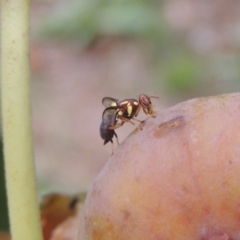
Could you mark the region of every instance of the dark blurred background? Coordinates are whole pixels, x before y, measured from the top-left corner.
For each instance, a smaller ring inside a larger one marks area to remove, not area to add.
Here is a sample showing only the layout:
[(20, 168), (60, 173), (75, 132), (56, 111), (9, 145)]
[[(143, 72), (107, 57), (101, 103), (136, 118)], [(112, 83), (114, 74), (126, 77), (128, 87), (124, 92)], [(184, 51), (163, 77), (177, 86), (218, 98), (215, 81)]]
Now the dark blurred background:
[[(35, 156), (38, 177), (39, 195), (54, 191), (72, 193), (86, 191), (108, 158), (111, 154), (111, 148), (110, 143), (103, 147), (103, 142), (99, 135), (99, 127), (103, 108), (101, 101), (104, 96), (110, 96), (121, 99), (126, 98), (137, 98), (140, 92), (160, 97), (152, 100), (159, 115), (162, 109), (192, 98), (239, 91), (240, 87), (239, 49), (240, 45), (240, 1), (230, 0), (123, 0), (33, 0), (31, 18), (31, 55), (32, 77), (32, 98)], [(130, 124), (126, 124), (117, 131), (121, 142), (135, 128)], [(2, 228), (7, 228), (5, 221), (0, 222)], [(142, 113), (138, 119), (146, 119)], [(0, 207), (4, 201), (2, 195)], [(4, 218), (0, 209), (1, 215), (0, 220)]]

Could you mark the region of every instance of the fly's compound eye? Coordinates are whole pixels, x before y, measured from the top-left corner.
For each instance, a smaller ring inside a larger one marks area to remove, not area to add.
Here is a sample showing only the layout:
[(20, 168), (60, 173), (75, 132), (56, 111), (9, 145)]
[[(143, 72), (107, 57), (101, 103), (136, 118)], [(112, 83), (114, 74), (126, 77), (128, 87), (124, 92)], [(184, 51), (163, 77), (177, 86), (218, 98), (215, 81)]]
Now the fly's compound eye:
[(150, 97), (149, 97), (146, 95), (143, 94), (139, 96), (139, 102), (140, 102), (142, 106), (147, 107), (151, 104)]

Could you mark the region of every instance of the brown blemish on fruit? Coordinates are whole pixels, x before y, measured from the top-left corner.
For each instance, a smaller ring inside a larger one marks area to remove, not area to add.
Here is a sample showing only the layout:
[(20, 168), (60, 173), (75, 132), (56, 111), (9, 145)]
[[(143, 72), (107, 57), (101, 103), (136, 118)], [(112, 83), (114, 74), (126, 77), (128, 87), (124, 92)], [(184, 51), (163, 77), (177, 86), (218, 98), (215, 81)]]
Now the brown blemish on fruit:
[(116, 232), (117, 232), (115, 228), (113, 223), (108, 219), (101, 216), (93, 216), (85, 218), (85, 222), (87, 223), (86, 228), (88, 237), (90, 237), (86, 239), (109, 240), (117, 240), (121, 239), (117, 236)]
[(171, 131), (175, 129), (183, 126), (184, 124), (184, 117), (182, 116), (177, 116), (172, 119), (167, 121), (168, 122), (161, 123), (155, 131), (154, 134), (155, 137), (160, 138), (164, 137), (165, 136), (171, 132)]

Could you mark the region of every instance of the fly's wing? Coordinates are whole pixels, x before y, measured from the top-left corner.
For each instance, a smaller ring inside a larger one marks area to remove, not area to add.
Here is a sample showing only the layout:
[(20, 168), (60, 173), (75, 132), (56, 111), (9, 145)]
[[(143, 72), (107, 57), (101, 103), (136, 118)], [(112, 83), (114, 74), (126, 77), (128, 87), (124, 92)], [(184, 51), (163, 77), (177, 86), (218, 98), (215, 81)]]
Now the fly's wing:
[(108, 107), (110, 108), (106, 108), (103, 113), (102, 116), (102, 120), (103, 122), (108, 124), (110, 126), (108, 127), (113, 126), (115, 125), (117, 120), (116, 118), (117, 112), (118, 110), (114, 107)]
[(118, 99), (113, 98), (109, 97), (105, 97), (102, 99), (102, 103), (106, 108), (111, 107), (117, 107), (117, 105)]

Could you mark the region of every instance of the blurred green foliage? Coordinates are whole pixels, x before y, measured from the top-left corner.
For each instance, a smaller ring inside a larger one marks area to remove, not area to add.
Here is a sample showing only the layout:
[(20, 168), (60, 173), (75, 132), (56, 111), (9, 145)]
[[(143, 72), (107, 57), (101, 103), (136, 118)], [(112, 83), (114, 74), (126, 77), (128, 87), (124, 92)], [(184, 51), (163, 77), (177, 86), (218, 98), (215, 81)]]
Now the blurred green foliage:
[(43, 35), (64, 38), (81, 38), (81, 43), (88, 44), (96, 37), (107, 35), (135, 37), (143, 36), (149, 37), (159, 37), (162, 33), (160, 25), (158, 8), (155, 1), (145, 0), (120, 0), (116, 1), (102, 0), (81, 0), (78, 4), (70, 6), (66, 9), (66, 6), (50, 19), (46, 21), (46, 22), (42, 30)]
[(169, 91), (180, 92), (193, 89), (199, 78), (197, 67), (190, 55), (187, 58), (184, 52), (176, 56), (175, 52), (182, 48), (182, 43), (180, 42), (171, 35), (161, 14), (161, 2), (150, 0), (111, 0), (81, 0), (77, 4), (69, 6), (68, 8), (59, 9), (45, 23), (42, 29), (43, 36), (51, 37), (57, 39), (64, 39), (68, 40), (76, 39), (80, 39), (80, 44), (85, 47), (92, 43), (97, 37), (106, 36), (113, 36), (133, 38), (144, 39), (143, 43), (149, 47), (155, 62), (153, 64), (158, 68), (160, 65), (163, 70), (164, 76), (159, 77), (159, 81), (165, 81), (167, 87)]
[(192, 58), (194, 57), (182, 55), (173, 57), (168, 61), (165, 64), (165, 78), (167, 82), (167, 87), (172, 91), (176, 91), (185, 92), (193, 90), (199, 79), (199, 75), (198, 69), (199, 69), (195, 59)]
[[(179, 98), (193, 96), (210, 95), (225, 92), (235, 91), (240, 88), (239, 57), (235, 52), (229, 56), (227, 52), (221, 52), (220, 48), (215, 52), (206, 51), (202, 53), (197, 51), (189, 43), (188, 35), (179, 31), (170, 28), (164, 18), (164, 11), (162, 7), (164, 2), (155, 0), (81, 0), (76, 3), (67, 5), (66, 3), (56, 9), (50, 18), (46, 20), (41, 32), (44, 37), (51, 37), (60, 40), (77, 40), (80, 47), (88, 47), (99, 38), (104, 37), (113, 36), (136, 39), (143, 39), (142, 44), (151, 51), (153, 69), (158, 73), (156, 84), (159, 88), (165, 87), (170, 94), (179, 95)], [(207, 27), (199, 21), (200, 26)], [(205, 87), (210, 84), (211, 88)], [(192, 93), (188, 96), (184, 94)]]

